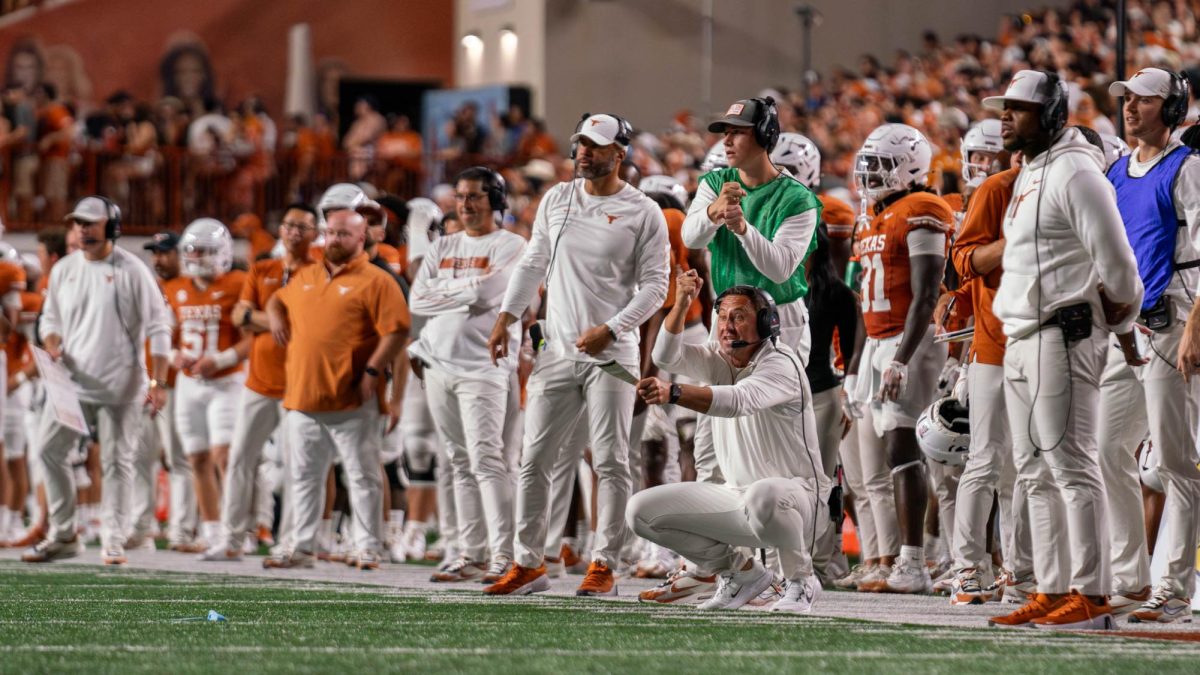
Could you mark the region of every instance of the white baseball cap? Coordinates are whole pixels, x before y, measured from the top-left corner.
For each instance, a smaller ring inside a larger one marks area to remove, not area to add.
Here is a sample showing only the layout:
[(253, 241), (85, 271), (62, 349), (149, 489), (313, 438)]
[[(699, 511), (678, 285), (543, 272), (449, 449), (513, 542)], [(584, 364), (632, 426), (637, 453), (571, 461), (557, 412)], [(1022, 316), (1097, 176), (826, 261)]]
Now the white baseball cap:
[(64, 221), (80, 221), (90, 223), (106, 222), (109, 218), (109, 207), (107, 203), (99, 197), (94, 196), (90, 196), (82, 199), (77, 203), (74, 210), (65, 216)]
[(1124, 96), (1131, 93), (1140, 96), (1156, 96), (1164, 98), (1170, 97), (1172, 90), (1172, 77), (1167, 71), (1157, 68), (1150, 67), (1141, 69), (1132, 77), (1124, 81), (1118, 81), (1111, 84), (1108, 91), (1112, 96)]
[(1014, 75), (1003, 96), (985, 97), (982, 102), (983, 106), (992, 110), (1003, 111), (1005, 104), (1010, 101), (1043, 104), (1049, 99), (1045, 92), (1050, 89), (1047, 85), (1048, 76), (1043, 72), (1030, 70), (1021, 70)]
[(619, 142), (618, 137), (622, 136), (621, 129), (621, 124), (616, 117), (606, 114), (595, 114), (589, 116), (582, 121), (578, 133), (573, 134), (570, 139), (573, 144), (581, 138), (586, 137), (597, 145), (604, 146)]

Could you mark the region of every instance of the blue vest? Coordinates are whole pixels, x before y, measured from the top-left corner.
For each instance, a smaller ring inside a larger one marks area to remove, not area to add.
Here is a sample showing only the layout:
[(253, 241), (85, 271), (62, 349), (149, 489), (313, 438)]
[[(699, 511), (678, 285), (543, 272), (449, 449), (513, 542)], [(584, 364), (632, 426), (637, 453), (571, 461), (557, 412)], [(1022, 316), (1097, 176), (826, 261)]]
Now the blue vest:
[(1131, 177), (1128, 172), (1130, 156), (1121, 157), (1107, 170), (1107, 177), (1115, 187), (1118, 206), (1145, 290), (1142, 311), (1153, 307), (1167, 289), (1176, 270), (1175, 252), (1179, 228), (1187, 224), (1177, 218), (1173, 190), (1179, 170), (1192, 151), (1189, 147), (1183, 146), (1174, 150), (1161, 160), (1142, 178)]

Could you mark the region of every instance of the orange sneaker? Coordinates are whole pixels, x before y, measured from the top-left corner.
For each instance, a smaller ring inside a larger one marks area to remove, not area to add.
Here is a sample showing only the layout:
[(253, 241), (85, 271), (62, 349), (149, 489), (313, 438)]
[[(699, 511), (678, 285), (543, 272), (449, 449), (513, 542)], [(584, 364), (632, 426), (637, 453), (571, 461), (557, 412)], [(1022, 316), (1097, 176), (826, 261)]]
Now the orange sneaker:
[(276, 542), (274, 538), (270, 527), (263, 524), (257, 525), (256, 537), (260, 546), (265, 546), (269, 548), (274, 546)]
[(27, 548), (35, 545), (45, 538), (45, 528), (38, 524), (30, 528), (24, 535), (17, 539), (5, 543), (4, 545), (11, 548)]
[(576, 574), (584, 573), (586, 564), (574, 550), (570, 545), (564, 543), (560, 550), (560, 559), (564, 568), (567, 573)]
[(614, 572), (603, 561), (593, 561), (588, 567), (587, 572), (582, 582), (576, 591), (576, 596), (617, 596)]
[(537, 567), (523, 567), (514, 563), (506, 574), (496, 583), (484, 588), (484, 593), (490, 595), (525, 595), (550, 590), (550, 585), (545, 566), (541, 564)]
[(1099, 605), (1074, 589), (1056, 610), (1040, 618), (1031, 619), (1031, 623), (1037, 628), (1048, 629), (1081, 630), (1110, 630), (1116, 627), (1109, 601), (1105, 597)]
[(1067, 602), (1067, 596), (1052, 597), (1042, 593), (1034, 593), (1029, 596), (1029, 600), (1017, 610), (1007, 615), (994, 617), (988, 620), (989, 626), (1007, 626), (1011, 627), (1030, 626), (1032, 621), (1046, 616)]

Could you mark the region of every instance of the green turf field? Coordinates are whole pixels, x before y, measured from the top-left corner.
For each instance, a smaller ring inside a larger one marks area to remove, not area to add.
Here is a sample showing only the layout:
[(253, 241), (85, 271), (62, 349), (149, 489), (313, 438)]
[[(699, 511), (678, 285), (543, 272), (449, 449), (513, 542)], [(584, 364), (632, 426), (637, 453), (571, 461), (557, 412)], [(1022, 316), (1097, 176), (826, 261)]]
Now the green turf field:
[[(634, 603), (547, 597), (492, 601), (473, 591), (421, 591), (233, 577), (143, 572), (68, 565), (36, 567), (0, 561), (0, 672), (176, 673), (335, 672), (356, 675), (389, 671), (527, 673), (754, 673), (809, 672), (1001, 673), (1198, 672), (1200, 644), (1037, 633), (1031, 630), (973, 630), (895, 625), (827, 618), (778, 616), (760, 612), (700, 613), (689, 607), (646, 607)], [(211, 608), (228, 617), (228, 623), (176, 622), (172, 619), (204, 616)]]

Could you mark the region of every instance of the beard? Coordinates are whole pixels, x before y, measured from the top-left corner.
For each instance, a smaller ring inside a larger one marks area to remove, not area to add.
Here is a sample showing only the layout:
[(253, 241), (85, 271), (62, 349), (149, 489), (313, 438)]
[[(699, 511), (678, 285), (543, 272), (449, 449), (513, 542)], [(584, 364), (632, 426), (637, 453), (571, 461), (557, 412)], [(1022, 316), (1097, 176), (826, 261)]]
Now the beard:
[(614, 156), (602, 164), (593, 159), (589, 166), (581, 167), (579, 172), (580, 176), (588, 180), (595, 180), (612, 173), (616, 165), (616, 157)]
[(340, 265), (349, 261), (358, 252), (352, 249), (348, 248), (331, 241), (326, 244), (325, 257), (330, 262), (336, 265)]

